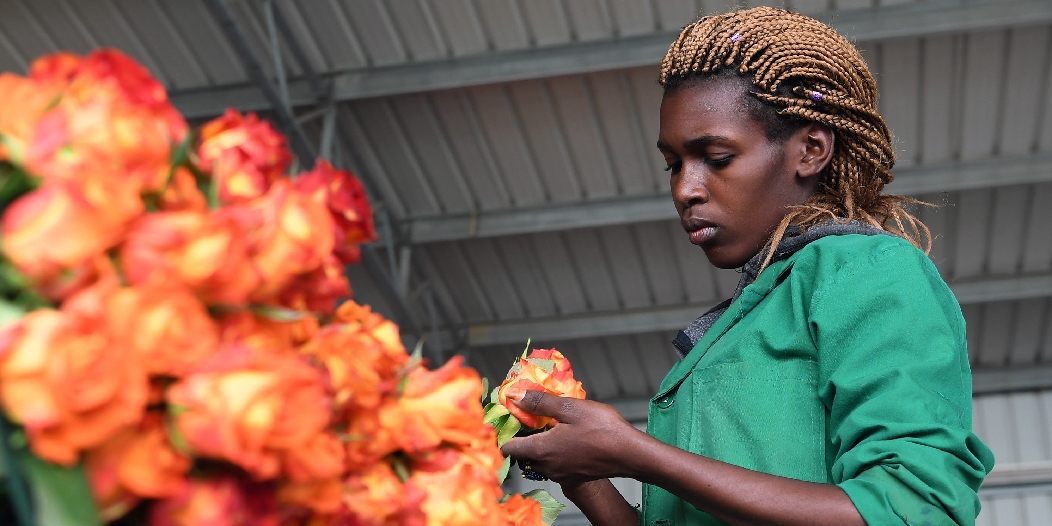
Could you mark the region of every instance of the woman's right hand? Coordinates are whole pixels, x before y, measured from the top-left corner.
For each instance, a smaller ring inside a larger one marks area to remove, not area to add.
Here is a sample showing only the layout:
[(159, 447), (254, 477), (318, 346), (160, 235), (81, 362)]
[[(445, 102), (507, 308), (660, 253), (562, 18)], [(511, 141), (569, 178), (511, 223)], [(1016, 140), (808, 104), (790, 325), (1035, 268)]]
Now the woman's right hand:
[(559, 397), (539, 391), (509, 390), (508, 401), (531, 413), (555, 418), (559, 423), (546, 432), (511, 439), (501, 449), (514, 458), (529, 461), (532, 469), (570, 489), (591, 481), (613, 477), (636, 475), (627, 462), (636, 456), (632, 454), (634, 448), (650, 438), (623, 419), (617, 411), (608, 405), (592, 401)]
[(623, 419), (619, 413), (610, 406), (592, 401), (560, 397), (538, 391), (509, 391), (508, 400), (528, 412), (555, 418), (559, 423), (546, 432), (511, 439), (503, 447), (503, 452), (517, 459), (529, 460), (532, 469), (560, 484), (565, 496), (578, 506), (593, 525), (612, 526), (628, 526), (637, 524), (638, 514), (610, 482), (608, 477), (633, 475), (626, 462), (632, 458), (633, 445), (650, 438)]

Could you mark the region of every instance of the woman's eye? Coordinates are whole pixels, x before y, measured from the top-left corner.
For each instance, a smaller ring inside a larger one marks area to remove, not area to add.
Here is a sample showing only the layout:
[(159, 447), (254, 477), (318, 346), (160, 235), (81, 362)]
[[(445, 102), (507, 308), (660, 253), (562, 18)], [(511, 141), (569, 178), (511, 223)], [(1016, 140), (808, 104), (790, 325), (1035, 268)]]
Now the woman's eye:
[(713, 159), (709, 159), (705, 162), (711, 166), (720, 167), (725, 167), (730, 163), (734, 156), (730, 155), (729, 156)]
[(664, 169), (664, 171), (670, 171), (675, 172), (679, 171), (681, 164), (680, 162), (675, 162), (673, 163), (669, 163)]

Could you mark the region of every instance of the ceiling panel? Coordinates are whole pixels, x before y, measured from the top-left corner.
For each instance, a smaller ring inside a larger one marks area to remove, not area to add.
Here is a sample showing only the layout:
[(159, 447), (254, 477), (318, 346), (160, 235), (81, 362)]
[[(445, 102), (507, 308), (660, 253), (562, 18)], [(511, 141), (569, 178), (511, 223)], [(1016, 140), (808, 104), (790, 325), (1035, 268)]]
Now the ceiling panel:
[(1048, 64), (1050, 60), (1049, 54), (1052, 41), (1052, 28), (1044, 26), (1013, 29), (1008, 32), (1009, 43), (1005, 67), (1005, 78), (1002, 101), (1003, 108), (999, 125), (1000, 137), (998, 152), (1005, 155), (1019, 155), (1029, 153), (1036, 150), (1038, 146), (1037, 129), (1041, 115), (1034, 107), (1040, 107), (1041, 96), (1047, 89), (1048, 68), (1038, 66)]
[[(399, 30), (398, 34), (403, 39), (409, 60), (416, 61), (446, 58), (450, 53), (448, 48), (446, 35), (450, 36), (456, 42), (457, 32), (443, 32), (428, 3), (422, 2), (389, 2), (385, 4)], [(448, 5), (455, 5), (451, 0)]]
[(367, 66), (378, 66), (402, 63), (410, 60), (404, 41), (386, 3), (380, 0), (340, 0), (341, 5), (357, 35), (368, 58)]
[(532, 35), (531, 43), (538, 46), (564, 44), (571, 41), (571, 31), (563, 3), (559, 0), (532, 0), (526, 1), (518, 0), (518, 4), (524, 16), (524, 20)]
[(438, 0), (421, 4), (428, 6), (428, 11), (432, 13), (451, 49), (453, 56), (461, 56), (478, 54), (487, 52), (490, 48), (485, 29), (475, 7), (476, 3), (469, 0)]
[[(655, 2), (632, 0), (609, 0), (607, 9), (609, 9), (615, 30), (616, 36), (629, 36), (650, 33), (659, 27), (655, 18)], [(680, 20), (689, 20), (690, 14), (680, 18)]]
[(548, 201), (556, 203), (577, 202), (584, 196), (575, 161), (571, 154), (563, 122), (552, 103), (552, 94), (547, 83), (524, 82), (510, 85), (509, 90), (510, 99), (517, 109), (529, 147), (530, 153), (544, 186), (548, 193)]
[(1007, 46), (1007, 32), (1002, 30), (969, 34), (965, 38), (965, 72), (962, 80), (964, 89), (962, 118), (960, 122), (961, 144), (960, 157), (964, 160), (986, 158), (993, 153), (998, 130), (996, 125), (1004, 98), (1004, 70)]
[(492, 49), (498, 51), (521, 49), (531, 46), (532, 36), (527, 29), (523, 13), (516, 0), (491, 0), (475, 3), (479, 11), (479, 16), (486, 31)]

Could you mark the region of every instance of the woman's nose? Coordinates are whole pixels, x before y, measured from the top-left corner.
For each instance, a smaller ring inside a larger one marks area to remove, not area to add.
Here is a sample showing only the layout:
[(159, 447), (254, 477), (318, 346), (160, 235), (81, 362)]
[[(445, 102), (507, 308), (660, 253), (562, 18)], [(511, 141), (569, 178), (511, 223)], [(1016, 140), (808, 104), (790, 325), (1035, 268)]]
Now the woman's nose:
[(695, 204), (707, 202), (709, 199), (709, 194), (705, 184), (705, 177), (703, 168), (684, 163), (680, 173), (677, 177), (673, 177), (671, 183), (671, 189), (674, 201), (683, 208), (687, 208)]

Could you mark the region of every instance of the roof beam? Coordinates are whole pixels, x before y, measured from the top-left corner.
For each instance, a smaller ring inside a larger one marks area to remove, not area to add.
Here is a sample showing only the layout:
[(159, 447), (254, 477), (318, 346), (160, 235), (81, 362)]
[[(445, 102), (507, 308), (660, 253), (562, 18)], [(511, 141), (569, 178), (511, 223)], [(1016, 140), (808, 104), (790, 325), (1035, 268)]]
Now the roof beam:
[[(547, 340), (555, 341), (681, 329), (709, 308), (711, 304), (691, 304), (678, 306), (595, 313), (585, 315), (473, 324), (468, 328), (468, 343), (472, 347), (519, 343), (542, 334)], [(1052, 274), (987, 278), (949, 283), (960, 304), (964, 304), (1046, 297), (1052, 296)]]
[[(646, 35), (594, 42), (584, 42), (517, 51), (499, 52), (447, 60), (422, 62), (331, 73), (335, 100), (349, 100), (575, 74), (657, 65), (678, 33), (672, 31)], [(932, 0), (868, 9), (826, 12), (813, 15), (854, 40), (867, 41), (1013, 26), (1038, 24), (1052, 21), (1052, 4), (1046, 0)], [(247, 84), (171, 93), (171, 99), (184, 115), (195, 118), (219, 115), (227, 105), (243, 110), (262, 110), (270, 107), (258, 89)], [(289, 83), (290, 101), (293, 106), (316, 103), (304, 81)]]
[[(598, 201), (588, 201), (567, 205), (469, 214), (447, 215), (409, 220), (402, 226), (407, 230), (410, 242), (417, 244), (468, 239), (478, 237), (492, 237), (664, 220), (671, 220), (677, 217), (669, 194), (629, 197)], [(1016, 184), (1052, 182), (1052, 153), (1033, 156), (991, 159), (933, 166), (908, 167), (896, 170), (895, 179), (887, 188), (889, 192), (904, 195), (917, 195), (936, 192), (949, 192)]]
[(1023, 391), (1052, 389), (1052, 364), (1034, 364), (1023, 366), (999, 367), (984, 367), (973, 370), (973, 394), (992, 394)]
[[(979, 395), (1013, 392), (1052, 389), (1052, 364), (1034, 365), (1003, 368), (980, 368), (973, 370), (973, 395)], [(996, 481), (986, 480), (1000, 486), (1006, 486), (1039, 482), (1052, 482), (1052, 464), (1043, 463), (1039, 466), (1031, 465), (1005, 465), (996, 476), (990, 474)], [(613, 406), (628, 422), (646, 422), (650, 399), (640, 397), (631, 397), (603, 401)]]

